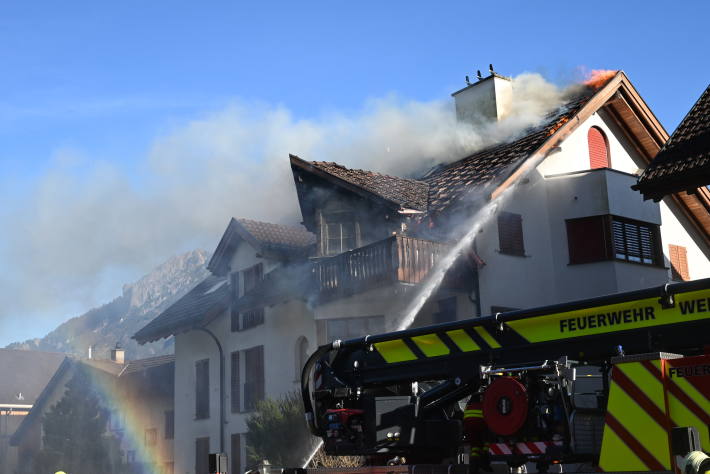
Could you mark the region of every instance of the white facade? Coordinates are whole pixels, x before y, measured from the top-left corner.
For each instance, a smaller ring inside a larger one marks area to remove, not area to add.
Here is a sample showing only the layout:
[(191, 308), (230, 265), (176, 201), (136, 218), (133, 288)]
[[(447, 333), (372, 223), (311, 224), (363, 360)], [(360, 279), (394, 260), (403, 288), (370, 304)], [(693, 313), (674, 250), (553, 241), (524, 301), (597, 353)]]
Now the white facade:
[[(316, 348), (315, 324), (313, 316), (302, 301), (290, 301), (265, 308), (264, 323), (241, 331), (231, 331), (231, 315), (226, 311), (205, 327), (220, 339), (224, 354), (224, 370), (225, 418), (223, 451), (228, 454), (230, 466), (232, 462), (232, 435), (241, 435), (240, 447), (241, 471), (246, 468), (246, 452), (245, 445), (246, 419), (250, 413), (244, 407), (244, 384), (245, 364), (243, 351), (263, 345), (264, 363), (264, 392), (266, 397), (274, 398), (300, 387), (300, 364), (296, 361), (300, 351), (310, 353)], [(175, 384), (175, 474), (195, 473), (196, 439), (209, 437), (209, 453), (220, 452), (219, 414), (220, 380), (219, 354), (216, 344), (208, 334), (199, 330), (176, 335), (175, 342), (176, 363)], [(256, 250), (243, 240), (232, 257), (230, 268), (234, 271), (240, 272), (259, 263), (264, 264), (264, 275), (281, 265), (277, 261), (258, 257)], [(201, 420), (196, 418), (196, 361), (209, 359), (209, 417)], [(241, 401), (239, 411), (232, 411), (231, 376), (232, 352), (239, 352), (240, 394)], [(243, 278), (239, 278), (241, 291), (243, 294)]]

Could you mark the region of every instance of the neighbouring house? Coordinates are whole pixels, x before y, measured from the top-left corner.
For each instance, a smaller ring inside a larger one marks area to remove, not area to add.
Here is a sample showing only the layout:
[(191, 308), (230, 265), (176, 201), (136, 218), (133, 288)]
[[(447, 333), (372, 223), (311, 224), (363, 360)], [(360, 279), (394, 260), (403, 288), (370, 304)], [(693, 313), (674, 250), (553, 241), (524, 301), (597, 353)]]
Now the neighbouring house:
[[(710, 277), (710, 227), (707, 212), (674, 195), (657, 203), (647, 201), (630, 187), (668, 139), (666, 132), (622, 71), (602, 81), (578, 89), (564, 104), (522, 135), (434, 169), (415, 179), (350, 168), (334, 162), (307, 161), (293, 155), (289, 156), (304, 227), (291, 227), (239, 219), (230, 222), (207, 269), (213, 274), (134, 336), (140, 344), (175, 335), (176, 472), (207, 473), (207, 454), (221, 451), (230, 455), (232, 473), (245, 470), (244, 421), (256, 400), (295, 389), (302, 363), (318, 344), (396, 329), (416, 296), (433, 275), (432, 269), (461, 237), (480, 227), (410, 324), (425, 325), (659, 285), (668, 281)], [(516, 94), (510, 79), (494, 73), (453, 94), (460, 120), (503, 120)], [(473, 337), (482, 348), (497, 347), (496, 339), (487, 334)], [(481, 209), (489, 210), (490, 220), (473, 220)], [(677, 259), (681, 248), (686, 259)]]
[(173, 406), (174, 382), (174, 356), (170, 355), (125, 362), (123, 349), (111, 349), (110, 359), (86, 359), (69, 356), (65, 357), (37, 398), (36, 403), (11, 437), (9, 442), (17, 451), (19, 462), (14, 472), (18, 474), (35, 472), (33, 463), (43, 446), (43, 427), (44, 417), (57, 402), (62, 399), (67, 389), (67, 384), (79, 370), (88, 375), (92, 385), (86, 389), (96, 391), (102, 406), (107, 412), (106, 438), (115, 438), (117, 448), (111, 463), (117, 472), (128, 473), (161, 472), (167, 474), (173, 473), (173, 462), (174, 410)]
[(300, 378), (300, 370), (308, 352), (316, 346), (315, 323), (308, 301), (311, 283), (308, 256), (312, 254), (316, 238), (301, 226), (286, 226), (244, 219), (232, 219), (207, 266), (212, 274), (137, 333), (134, 338), (143, 343), (175, 335), (175, 429), (175, 472), (207, 473), (207, 454), (220, 451), (229, 453), (231, 472), (242, 472), (246, 464), (246, 449), (243, 435), (246, 430), (246, 418), (259, 400), (295, 389)]
[(18, 466), (17, 449), (10, 445), (10, 438), (14, 433), (35, 405), (42, 391), (54, 375), (65, 358), (65, 354), (35, 351), (0, 349), (0, 474), (13, 474)]
[(661, 150), (643, 172), (634, 188), (640, 191), (646, 199), (658, 201), (667, 195), (675, 194), (690, 206), (703, 206), (706, 210), (706, 218), (710, 219), (710, 194), (706, 188), (710, 183), (710, 85), (704, 92), (678, 126)]

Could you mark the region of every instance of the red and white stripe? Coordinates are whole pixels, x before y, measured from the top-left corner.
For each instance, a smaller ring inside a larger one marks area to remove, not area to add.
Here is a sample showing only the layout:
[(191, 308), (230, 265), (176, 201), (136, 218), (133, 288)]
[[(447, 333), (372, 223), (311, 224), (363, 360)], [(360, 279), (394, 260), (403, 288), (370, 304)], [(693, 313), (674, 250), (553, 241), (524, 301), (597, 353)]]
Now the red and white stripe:
[(549, 446), (562, 446), (562, 441), (540, 441), (538, 442), (519, 442), (514, 444), (502, 443), (493, 443), (489, 445), (489, 452), (493, 455), (520, 455), (535, 455), (544, 454)]

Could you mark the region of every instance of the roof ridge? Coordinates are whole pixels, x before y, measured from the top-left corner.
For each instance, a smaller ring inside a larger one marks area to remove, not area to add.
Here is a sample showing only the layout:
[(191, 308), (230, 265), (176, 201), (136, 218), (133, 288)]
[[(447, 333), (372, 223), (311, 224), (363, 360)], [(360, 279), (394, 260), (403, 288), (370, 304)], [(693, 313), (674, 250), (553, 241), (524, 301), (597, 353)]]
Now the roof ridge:
[[(370, 173), (381, 176), (399, 179), (419, 183), (428, 184), (420, 179), (414, 178), (409, 178), (397, 175), (389, 174), (371, 170), (359, 168), (349, 168), (346, 166), (336, 162), (322, 161), (311, 161), (310, 163), (314, 165), (324, 164), (327, 165), (332, 165), (347, 171), (352, 171), (359, 172)], [(328, 172), (328, 170), (324, 170), (322, 171)]]

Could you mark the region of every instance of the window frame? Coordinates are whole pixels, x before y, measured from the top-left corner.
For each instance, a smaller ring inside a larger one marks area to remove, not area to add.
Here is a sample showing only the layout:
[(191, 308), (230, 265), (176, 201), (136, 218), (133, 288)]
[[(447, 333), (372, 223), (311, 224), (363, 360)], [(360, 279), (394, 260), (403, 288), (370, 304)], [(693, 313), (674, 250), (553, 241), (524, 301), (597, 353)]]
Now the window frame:
[[(320, 217), (321, 254), (324, 256), (334, 256), (359, 247), (360, 243), (360, 232), (359, 223), (354, 212), (346, 210), (340, 211), (321, 212)], [(338, 232), (338, 236), (331, 236), (331, 226), (337, 226)], [(331, 248), (330, 242), (337, 240), (339, 244), (337, 248)], [(351, 235), (343, 236), (343, 231), (345, 227), (349, 228)], [(351, 245), (345, 244), (344, 239), (352, 240)]]

